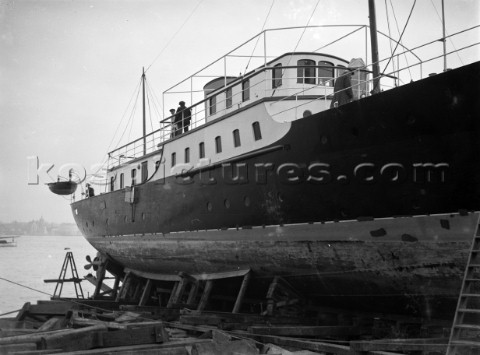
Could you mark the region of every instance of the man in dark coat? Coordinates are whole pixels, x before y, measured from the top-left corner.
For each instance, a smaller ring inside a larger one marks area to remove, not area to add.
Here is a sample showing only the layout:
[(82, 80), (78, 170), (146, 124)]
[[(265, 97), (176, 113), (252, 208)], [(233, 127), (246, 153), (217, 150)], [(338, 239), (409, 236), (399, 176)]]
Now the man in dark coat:
[(351, 75), (353, 75), (353, 70), (350, 69), (335, 80), (334, 89), (334, 95), (331, 104), (330, 108), (337, 107), (347, 103), (351, 102), (353, 97), (353, 93), (351, 85)]
[(179, 105), (180, 105), (177, 109), (175, 119), (175, 123), (177, 126), (176, 135), (182, 133), (182, 129), (184, 132), (188, 132), (191, 118), (191, 112), (189, 108), (185, 107), (185, 102), (180, 100)]

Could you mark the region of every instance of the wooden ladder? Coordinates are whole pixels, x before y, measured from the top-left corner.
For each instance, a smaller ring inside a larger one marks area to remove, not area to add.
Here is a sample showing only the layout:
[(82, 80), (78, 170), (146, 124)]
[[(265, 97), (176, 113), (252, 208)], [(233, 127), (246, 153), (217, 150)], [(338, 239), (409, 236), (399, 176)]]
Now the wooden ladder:
[(468, 259), (460, 292), (447, 350), (447, 355), (461, 355), (480, 354), (480, 252), (479, 219), (474, 235)]

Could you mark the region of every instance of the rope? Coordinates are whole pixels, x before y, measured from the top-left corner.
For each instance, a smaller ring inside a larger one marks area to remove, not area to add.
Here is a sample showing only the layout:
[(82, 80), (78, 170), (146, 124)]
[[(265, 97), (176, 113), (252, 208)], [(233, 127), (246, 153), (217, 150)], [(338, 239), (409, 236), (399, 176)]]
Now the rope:
[[(296, 44), (291, 56), (290, 56), (287, 66), (289, 65), (292, 58), (295, 53), (300, 42), (303, 37), (304, 34), (315, 12), (317, 7), (318, 7), (320, 0), (317, 0), (317, 2), (308, 20), (306, 25), (305, 25), (302, 33), (299, 39)], [(283, 73), (282, 76), (283, 78)]]
[[(385, 5), (386, 17), (388, 29), (389, 38), (391, 38), (391, 32), (390, 25), (388, 7), (387, 0), (385, 0)], [(393, 56), (393, 51), (392, 42), (393, 41), (389, 40), (389, 44), (391, 53), (392, 58)], [(393, 63), (393, 71), (395, 71), (395, 60)]]
[(399, 45), (404, 34), (410, 19), (413, 12), (414, 8), (416, 4), (416, 0), (414, 0), (414, 2), (411, 9), (408, 17), (403, 30), (397, 43), (391, 57), (390, 58), (381, 74), (381, 76), (383, 75), (393, 57), (393, 55), (396, 51)]
[(2, 277), (0, 277), (0, 280), (4, 280), (5, 281), (19, 286), (22, 287), (29, 289), (33, 291), (41, 293), (49, 296), (52, 297), (52, 295), (43, 291), (29, 287), (13, 281), (7, 279)]
[[(249, 66), (251, 60), (254, 54), (256, 48), (258, 44), (260, 37), (261, 36), (257, 36), (257, 39), (254, 47), (248, 61), (244, 71), (244, 74), (242, 75), (245, 75)], [(274, 4), (275, 0), (272, 0), (272, 2), (266, 17), (265, 19), (261, 30), (260, 33), (264, 31), (265, 27), (266, 24), (272, 9)]]
[(155, 63), (164, 51), (182, 29), (194, 13), (199, 6), (203, 1), (204, 0), (200, 0), (194, 8), (190, 13), (182, 24), (177, 30), (174, 34), (169, 40), (152, 62), (147, 68), (145, 71), (145, 73), (149, 70), (151, 66)]
[[(390, 4), (395, 21), (397, 32), (400, 34), (398, 23), (392, 1), (390, 0)], [(408, 60), (408, 58), (406, 54), (408, 52), (404, 52), (404, 57), (407, 64), (408, 69), (410, 77), (410, 80), (412, 80), (412, 75), (410, 70), (410, 66)], [(397, 42), (401, 44), (400, 40)], [(393, 58), (393, 54), (392, 52), (392, 56)], [(403, 44), (402, 45), (403, 47)]]

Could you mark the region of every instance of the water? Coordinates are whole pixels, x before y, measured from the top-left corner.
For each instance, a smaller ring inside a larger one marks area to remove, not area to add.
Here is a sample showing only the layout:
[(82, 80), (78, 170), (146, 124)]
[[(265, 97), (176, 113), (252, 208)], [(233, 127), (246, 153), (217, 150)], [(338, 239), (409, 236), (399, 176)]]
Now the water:
[[(79, 277), (81, 278), (93, 271), (83, 269), (87, 262), (85, 258), (88, 254), (93, 258), (96, 254), (96, 250), (81, 236), (22, 236), (16, 239), (17, 247), (0, 247), (0, 315), (4, 313), (19, 309), (27, 302), (34, 304), (38, 300), (49, 300), (55, 289), (56, 283), (44, 283), (43, 279), (57, 279), (60, 273), (66, 253), (71, 250), (74, 257)], [(69, 297), (75, 297), (74, 283), (65, 283), (63, 287), (62, 296)], [(85, 296), (93, 294), (94, 286), (84, 280), (81, 284)], [(4, 280), (9, 280), (42, 292), (42, 293), (13, 284)], [(67, 279), (72, 276), (69, 269), (66, 275)], [(11, 314), (4, 317), (11, 317), (16, 315)]]

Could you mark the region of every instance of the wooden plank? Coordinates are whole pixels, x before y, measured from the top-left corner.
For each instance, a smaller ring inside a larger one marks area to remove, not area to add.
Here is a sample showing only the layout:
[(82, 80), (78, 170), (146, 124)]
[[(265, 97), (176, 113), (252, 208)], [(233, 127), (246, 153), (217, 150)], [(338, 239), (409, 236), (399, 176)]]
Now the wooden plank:
[[(183, 339), (179, 340), (171, 341), (161, 344), (156, 344), (138, 345), (118, 347), (103, 348), (69, 352), (69, 355), (85, 355), (83, 354), (99, 355), (119, 353), (123, 355), (129, 354), (134, 355), (140, 354), (153, 355), (176, 355), (176, 352), (168, 352), (176, 349), (180, 349), (184, 350), (186, 346), (191, 346), (197, 343), (208, 343), (213, 341), (210, 339)], [(180, 354), (188, 354), (188, 352), (180, 352)]]
[(142, 306), (146, 304), (149, 298), (150, 293), (152, 285), (152, 280), (150, 279), (148, 279), (139, 302), (139, 306)]
[[(97, 287), (98, 281), (96, 277), (90, 274), (87, 275), (83, 278), (88, 281), (96, 287)], [(101, 285), (101, 291), (106, 292), (110, 292), (113, 290), (110, 287), (102, 282)]]
[(232, 313), (238, 313), (240, 310), (243, 300), (251, 275), (249, 271), (244, 277), (242, 281), (242, 283), (233, 308)]
[(213, 286), (213, 282), (212, 280), (208, 280), (207, 282), (206, 280), (205, 288), (202, 295), (201, 299), (197, 308), (198, 311), (202, 311), (205, 307), (207, 303)]
[(287, 347), (291, 347), (305, 350), (309, 350), (319, 352), (327, 352), (332, 353), (336, 355), (351, 355), (350, 348), (349, 346), (339, 345), (335, 344), (304, 340), (296, 339), (285, 337), (266, 335), (259, 335), (250, 333), (246, 333), (242, 332), (241, 334), (243, 338), (247, 337), (259, 341), (263, 343), (270, 343), (281, 346)]
[(30, 334), (17, 335), (8, 337), (0, 338), (0, 346), (9, 344), (30, 343), (36, 343), (41, 341), (42, 337), (63, 332), (67, 332), (71, 330), (68, 329), (63, 329), (59, 330), (44, 332), (37, 332)]
[(446, 353), (448, 338), (432, 338), (430, 339), (386, 339), (371, 341), (351, 341), (350, 345), (353, 354), (361, 354), (362, 352), (383, 351), (393, 351), (404, 352), (411, 351), (434, 352)]
[(168, 335), (162, 326), (152, 326), (106, 332), (101, 333), (101, 340), (102, 347), (110, 347), (127, 346), (145, 344), (149, 344), (167, 342), (168, 340)]
[(118, 302), (123, 298), (125, 298), (124, 295), (126, 292), (130, 284), (131, 272), (127, 272), (125, 275), (124, 279), (121, 286), (116, 298), (115, 301)]
[(33, 342), (34, 343), (26, 343), (14, 344), (0, 345), (0, 353), (1, 355), (8, 354), (17, 353), (15, 352), (24, 351), (35, 350), (37, 349), (37, 345)]
[(101, 346), (102, 345), (100, 336), (102, 331), (107, 331), (107, 326), (98, 324), (100, 325), (89, 326), (85, 328), (70, 330), (58, 334), (50, 335), (44, 335), (41, 340), (41, 349), (62, 349), (66, 351), (86, 350)]
[(248, 328), (250, 333), (265, 335), (287, 336), (296, 337), (315, 337), (322, 336), (320, 337), (337, 336), (350, 336), (364, 334), (370, 330), (370, 328), (366, 328), (355, 326), (273, 326), (252, 326)]

